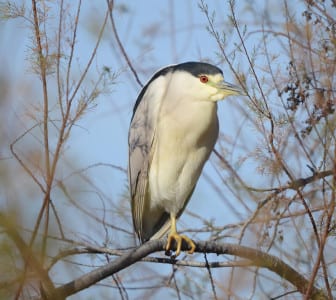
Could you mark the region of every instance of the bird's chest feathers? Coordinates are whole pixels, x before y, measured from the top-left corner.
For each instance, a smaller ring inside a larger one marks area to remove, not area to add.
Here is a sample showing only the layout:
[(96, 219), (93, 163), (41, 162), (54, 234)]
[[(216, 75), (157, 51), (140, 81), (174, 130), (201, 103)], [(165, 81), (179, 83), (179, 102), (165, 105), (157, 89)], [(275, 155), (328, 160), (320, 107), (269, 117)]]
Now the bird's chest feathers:
[(218, 123), (216, 111), (216, 105), (212, 103), (189, 103), (188, 107), (178, 106), (171, 110), (166, 110), (161, 112), (157, 125), (154, 154), (150, 170), (150, 183), (152, 196), (155, 204), (156, 200), (165, 201), (164, 207), (169, 207), (171, 204), (173, 208), (167, 209), (179, 209), (188, 198), (197, 181), (205, 162), (208, 158), (216, 141), (218, 134)]
[(181, 104), (174, 107), (169, 107), (161, 112), (161, 116), (158, 122), (158, 142), (164, 143), (167, 146), (175, 144), (175, 151), (186, 149), (189, 147), (194, 147), (198, 148), (208, 144), (214, 135), (217, 140), (218, 130), (218, 125), (216, 104), (205, 102), (201, 103), (193, 103)]

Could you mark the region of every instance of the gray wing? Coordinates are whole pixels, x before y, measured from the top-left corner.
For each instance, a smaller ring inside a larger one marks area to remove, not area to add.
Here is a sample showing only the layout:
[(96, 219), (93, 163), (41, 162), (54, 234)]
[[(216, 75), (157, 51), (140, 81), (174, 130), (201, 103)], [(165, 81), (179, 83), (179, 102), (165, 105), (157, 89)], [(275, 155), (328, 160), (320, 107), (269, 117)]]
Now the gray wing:
[[(155, 147), (156, 135), (156, 126), (161, 105), (166, 93), (166, 89), (169, 81), (173, 66), (158, 71), (148, 82), (139, 95), (134, 107), (129, 133), (129, 176), (131, 199), (132, 212), (134, 229), (141, 241), (147, 240), (154, 233), (151, 231), (157, 231), (165, 222), (167, 218), (165, 217), (166, 213), (162, 212), (163, 216), (157, 220), (153, 219), (148, 220), (148, 215), (146, 215), (146, 211), (149, 207), (150, 196), (148, 190), (148, 178), (151, 161)], [(148, 225), (152, 226), (149, 232)]]
[(150, 112), (150, 106), (154, 103), (151, 103), (151, 97), (142, 92), (139, 97), (136, 103), (129, 131), (129, 177), (131, 198), (132, 214), (134, 228), (138, 236), (142, 241), (144, 240), (143, 225), (143, 215), (145, 206), (148, 199), (148, 175), (151, 158), (151, 150), (153, 145), (155, 124)]

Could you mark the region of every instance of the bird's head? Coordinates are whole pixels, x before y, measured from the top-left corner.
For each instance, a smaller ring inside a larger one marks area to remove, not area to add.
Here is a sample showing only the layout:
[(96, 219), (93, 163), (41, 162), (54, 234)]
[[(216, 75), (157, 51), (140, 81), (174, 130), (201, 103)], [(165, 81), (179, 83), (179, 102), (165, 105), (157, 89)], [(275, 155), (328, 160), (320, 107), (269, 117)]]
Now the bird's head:
[(183, 90), (193, 98), (197, 99), (214, 101), (215, 102), (221, 100), (230, 95), (244, 95), (244, 92), (239, 87), (224, 81), (224, 77), (221, 69), (211, 64), (200, 62), (187, 62), (174, 66), (173, 75), (174, 84), (179, 91)]
[(208, 101), (214, 103), (231, 95), (245, 95), (242, 89), (232, 84), (225, 82), (222, 70), (215, 66), (204, 62), (187, 62), (179, 64), (168, 66), (156, 72), (139, 94), (133, 110), (133, 117), (143, 98), (148, 99), (153, 99), (152, 103), (156, 108), (164, 102), (169, 109), (176, 107), (177, 104), (183, 102), (183, 103), (203, 101)]

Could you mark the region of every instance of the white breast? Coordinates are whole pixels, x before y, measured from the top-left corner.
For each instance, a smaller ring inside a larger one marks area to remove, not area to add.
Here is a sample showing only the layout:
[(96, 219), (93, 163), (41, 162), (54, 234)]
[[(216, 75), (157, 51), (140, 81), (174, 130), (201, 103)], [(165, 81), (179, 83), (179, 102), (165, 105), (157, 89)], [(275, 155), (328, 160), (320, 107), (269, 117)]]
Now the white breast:
[(165, 211), (176, 215), (184, 206), (200, 175), (203, 167), (210, 154), (217, 139), (218, 132), (217, 108), (216, 103), (207, 101), (182, 103), (177, 101), (178, 105), (171, 105), (161, 108), (160, 117), (157, 124), (155, 147), (149, 173), (150, 205), (152, 209), (159, 207), (163, 207)]

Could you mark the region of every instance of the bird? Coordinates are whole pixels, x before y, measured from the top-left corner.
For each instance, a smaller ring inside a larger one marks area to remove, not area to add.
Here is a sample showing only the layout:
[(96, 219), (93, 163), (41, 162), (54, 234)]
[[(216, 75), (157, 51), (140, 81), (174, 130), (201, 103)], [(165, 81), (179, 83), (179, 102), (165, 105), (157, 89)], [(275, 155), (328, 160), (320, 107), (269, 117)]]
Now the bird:
[(162, 238), (169, 232), (165, 249), (167, 254), (175, 250), (175, 258), (181, 253), (182, 243), (188, 244), (188, 253), (193, 254), (196, 248), (195, 242), (187, 236), (178, 233), (176, 224), (192, 195), (203, 168), (211, 153), (214, 148), (219, 132), (219, 123), (217, 115), (217, 102), (229, 96), (244, 94), (241, 88), (225, 81), (222, 70), (217, 66), (204, 62), (190, 61), (165, 67), (156, 72), (142, 89), (139, 94), (134, 106), (128, 134), (129, 153), (128, 172), (132, 214), (134, 229), (141, 243), (151, 240)]

